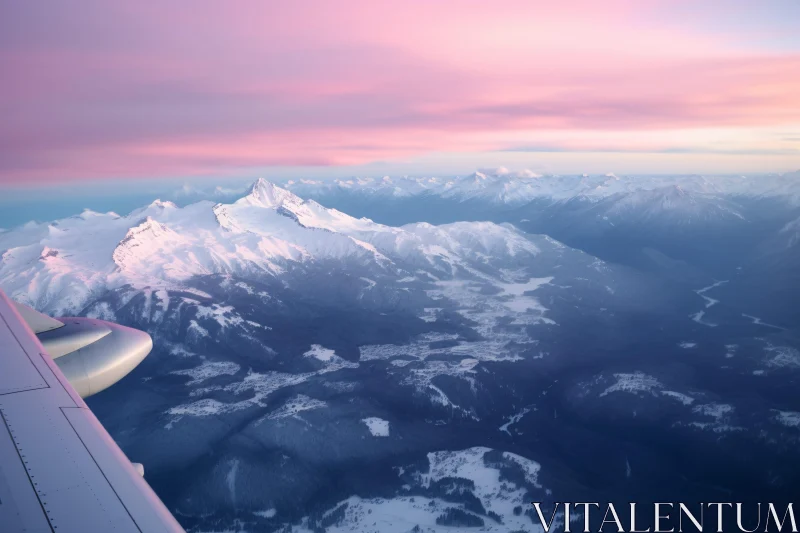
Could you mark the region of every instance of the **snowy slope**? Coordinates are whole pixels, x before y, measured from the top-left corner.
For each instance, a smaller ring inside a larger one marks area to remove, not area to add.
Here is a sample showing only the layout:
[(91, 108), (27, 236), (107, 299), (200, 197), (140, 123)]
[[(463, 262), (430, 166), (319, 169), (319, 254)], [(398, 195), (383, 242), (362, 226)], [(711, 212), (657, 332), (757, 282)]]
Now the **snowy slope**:
[[(488, 532), (541, 531), (541, 526), (525, 512), (530, 508), (529, 494), (547, 494), (537, 480), (541, 466), (536, 462), (513, 453), (496, 451), (485, 447), (476, 447), (463, 450), (430, 452), (427, 456), (428, 468), (426, 472), (409, 473), (405, 493), (391, 498), (380, 497), (366, 499), (354, 495), (322, 514), (322, 520), (313, 520), (309, 517), (287, 531), (305, 533), (323, 528), (329, 533), (356, 531), (379, 531), (389, 533), (423, 532), (436, 533), (472, 530)], [(519, 473), (520, 485), (506, 478), (500, 470), (511, 470)], [(464, 504), (465, 500), (476, 502), (472, 505)]]
[(667, 221), (680, 225), (696, 222), (723, 220), (745, 220), (744, 215), (738, 210), (736, 205), (721, 198), (704, 193), (688, 191), (677, 184), (648, 190), (637, 190), (625, 193), (618, 193), (596, 201), (597, 209), (603, 216), (630, 224), (654, 220)]
[(785, 248), (792, 248), (800, 244), (800, 217), (786, 224), (781, 230), (780, 233), (781, 238), (785, 240)]

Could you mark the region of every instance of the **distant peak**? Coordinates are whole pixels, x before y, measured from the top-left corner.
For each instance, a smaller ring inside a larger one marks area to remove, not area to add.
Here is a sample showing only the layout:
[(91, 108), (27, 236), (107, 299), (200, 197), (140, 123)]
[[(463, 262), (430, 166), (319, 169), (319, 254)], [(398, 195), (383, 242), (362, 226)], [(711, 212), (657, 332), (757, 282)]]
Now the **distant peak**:
[(529, 169), (524, 169), (513, 173), (512, 175), (517, 178), (524, 179), (528, 178), (529, 179), (540, 178), (544, 176), (535, 172)]
[(274, 184), (263, 178), (258, 178), (250, 187), (248, 191), (248, 195), (253, 195), (268, 194), (272, 191), (277, 188)]
[(261, 207), (278, 207), (287, 204), (297, 204), (302, 203), (301, 199), (289, 191), (279, 187), (267, 180), (259, 177), (252, 185), (246, 195), (235, 203), (245, 203)]
[(267, 180), (261, 177), (260, 177), (256, 179), (251, 186), (251, 190), (261, 187), (271, 186), (275, 186), (273, 184)]
[(85, 208), (79, 215), (75, 215), (69, 218), (88, 220), (97, 218), (102, 217), (111, 217), (112, 219), (121, 218), (118, 214), (112, 211), (105, 213), (98, 212), (93, 210), (89, 208)]
[(511, 172), (508, 168), (500, 166), (502, 167), (480, 168), (473, 174), (473, 177), (480, 177), (481, 179), (485, 179), (488, 177), (502, 177), (511, 175)]
[(170, 201), (163, 201), (159, 199), (155, 199), (149, 206), (149, 207), (160, 208), (162, 209), (167, 208), (177, 208), (177, 205)]
[(130, 246), (131, 243), (138, 241), (138, 242), (147, 241), (160, 238), (170, 232), (165, 226), (154, 219), (150, 216), (147, 216), (135, 225), (128, 229), (125, 237), (121, 240), (117, 246), (117, 250), (124, 249)]
[(84, 208), (84, 209), (78, 217), (86, 220), (87, 219), (102, 216), (102, 214), (93, 210), (89, 208)]

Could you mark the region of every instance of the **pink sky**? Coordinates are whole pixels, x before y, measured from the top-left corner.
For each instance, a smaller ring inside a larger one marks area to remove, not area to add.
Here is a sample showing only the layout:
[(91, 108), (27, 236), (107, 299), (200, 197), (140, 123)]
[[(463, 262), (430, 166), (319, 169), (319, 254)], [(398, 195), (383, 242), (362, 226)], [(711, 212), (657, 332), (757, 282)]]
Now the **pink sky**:
[(15, 184), (84, 178), (225, 175), (275, 167), (366, 165), (379, 160), (406, 170), (432, 160), (437, 168), (508, 159), (522, 165), (574, 172), (615, 170), (613, 165), (653, 172), (671, 171), (670, 161), (690, 155), (702, 171), (789, 170), (800, 166), (800, 93), (800, 2), (578, 1), (392, 1), (113, 2), (108, 1), (9, 2), (0, 7), (0, 183)]

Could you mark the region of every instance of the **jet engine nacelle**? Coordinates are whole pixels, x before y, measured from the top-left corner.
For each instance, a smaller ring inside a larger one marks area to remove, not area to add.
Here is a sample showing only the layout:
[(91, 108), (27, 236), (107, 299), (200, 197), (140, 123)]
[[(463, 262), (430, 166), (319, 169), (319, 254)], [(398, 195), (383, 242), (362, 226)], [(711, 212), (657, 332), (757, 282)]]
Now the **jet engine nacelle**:
[(145, 332), (102, 320), (86, 318), (50, 318), (20, 304), (16, 304), (20, 313), (37, 336), (45, 349), (80, 396), (85, 398), (108, 388), (132, 371), (149, 353), (153, 346), (151, 337)]

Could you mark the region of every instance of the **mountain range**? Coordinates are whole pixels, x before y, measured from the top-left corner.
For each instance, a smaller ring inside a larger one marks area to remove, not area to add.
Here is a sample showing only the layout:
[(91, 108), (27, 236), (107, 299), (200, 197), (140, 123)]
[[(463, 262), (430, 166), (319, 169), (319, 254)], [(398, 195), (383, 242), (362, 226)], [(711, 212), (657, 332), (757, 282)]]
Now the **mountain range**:
[(154, 340), (154, 352), (124, 381), (89, 399), (89, 405), (131, 459), (145, 464), (149, 482), (187, 529), (201, 531), (333, 532), (359, 530), (448, 532), (458, 527), (510, 532), (537, 528), (529, 501), (669, 501), (720, 498), (779, 501), (800, 479), (796, 451), (800, 436), (800, 410), (795, 383), (800, 371), (797, 299), (800, 289), (800, 219), (792, 176), (774, 176), (753, 186), (747, 179), (560, 177), (500, 171), (456, 179), (448, 186), (415, 179), (337, 183), (274, 183), (260, 179), (238, 194), (181, 205), (159, 199), (126, 215), (88, 211), (48, 223), (31, 223), (0, 233), (0, 286), (15, 299), (51, 314), (99, 317), (149, 331)]
[(275, 277), (329, 261), (354, 263), (380, 276), (409, 277), (420, 267), (432, 273), (451, 275), (460, 270), (479, 272), (495, 263), (519, 260), (536, 255), (539, 248), (528, 236), (511, 226), (476, 222), (456, 223), (436, 227), (422, 222), (395, 228), (352, 217), (311, 200), (307, 201), (265, 180), (257, 180), (246, 195), (231, 204), (200, 202), (181, 208), (170, 202), (156, 201), (125, 216), (87, 211), (76, 216), (44, 224), (32, 223), (0, 235), (1, 258), (0, 279), (9, 294), (40, 309), (58, 314), (80, 312), (87, 303), (105, 291), (125, 287), (185, 291), (191, 278), (208, 274)]
[(501, 167), (497, 169), (477, 171), (469, 175), (450, 177), (394, 177), (323, 180), (290, 180), (285, 183), (287, 188), (305, 197), (320, 197), (342, 193), (404, 198), (419, 196), (434, 195), (461, 201), (479, 200), (497, 205), (519, 206), (540, 199), (559, 201), (581, 198), (598, 200), (611, 196), (645, 191), (672, 190), (678, 188), (690, 194), (703, 195), (720, 195), (751, 198), (778, 198), (800, 206), (800, 171), (790, 173), (749, 176), (703, 176), (699, 175), (649, 176), (618, 176), (611, 173), (603, 175), (541, 175), (528, 170), (513, 172)]

